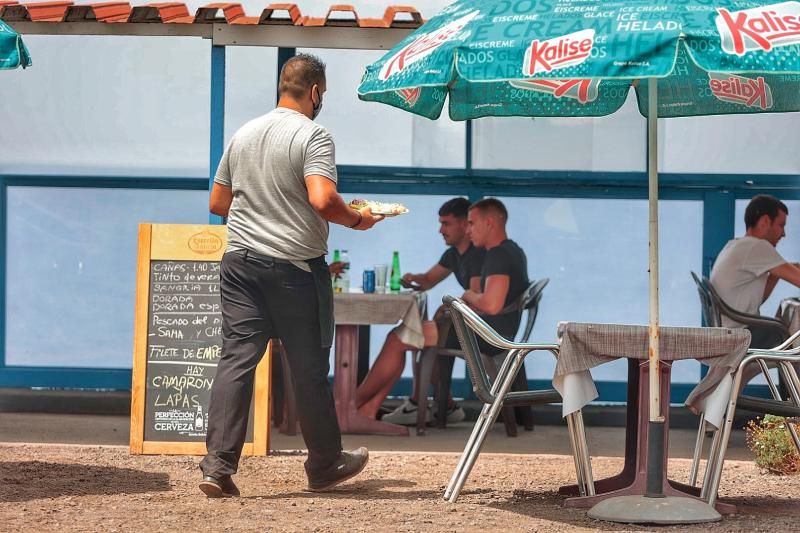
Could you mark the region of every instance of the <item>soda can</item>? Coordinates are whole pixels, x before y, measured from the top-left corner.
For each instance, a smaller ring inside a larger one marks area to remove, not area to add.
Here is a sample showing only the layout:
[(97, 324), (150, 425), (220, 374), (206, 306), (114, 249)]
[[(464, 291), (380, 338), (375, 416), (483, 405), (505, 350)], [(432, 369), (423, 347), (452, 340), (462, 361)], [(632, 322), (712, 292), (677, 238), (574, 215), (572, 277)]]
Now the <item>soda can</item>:
[(362, 287), (364, 293), (375, 293), (375, 270), (364, 270), (363, 274)]

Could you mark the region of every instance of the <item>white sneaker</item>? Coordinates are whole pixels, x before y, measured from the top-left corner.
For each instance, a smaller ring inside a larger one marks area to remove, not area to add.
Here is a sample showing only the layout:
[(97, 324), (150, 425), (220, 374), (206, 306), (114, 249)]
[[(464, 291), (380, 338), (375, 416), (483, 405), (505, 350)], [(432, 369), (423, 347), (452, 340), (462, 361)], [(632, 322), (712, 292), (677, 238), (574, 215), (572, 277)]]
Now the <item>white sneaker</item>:
[[(465, 412), (461, 406), (457, 403), (453, 403), (455, 404), (447, 409), (447, 424), (452, 424), (460, 422), (465, 419)], [(435, 403), (433, 407), (434, 415), (437, 410)]]
[[(383, 416), (380, 420), (385, 422), (402, 425), (416, 425), (417, 421), (417, 405), (412, 403), (409, 398), (406, 398), (403, 403), (393, 411)], [(429, 403), (429, 408), (426, 413), (426, 423), (430, 423), (432, 414), (431, 406)]]

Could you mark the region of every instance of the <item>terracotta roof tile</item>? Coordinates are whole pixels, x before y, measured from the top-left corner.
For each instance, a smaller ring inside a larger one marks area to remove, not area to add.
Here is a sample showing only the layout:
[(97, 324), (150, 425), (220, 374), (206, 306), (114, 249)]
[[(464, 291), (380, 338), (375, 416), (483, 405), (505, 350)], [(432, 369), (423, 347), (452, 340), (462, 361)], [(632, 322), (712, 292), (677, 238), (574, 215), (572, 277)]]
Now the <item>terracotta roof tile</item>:
[(85, 4), (68, 6), (64, 19), (65, 22), (93, 21), (106, 22), (127, 22), (132, 8), (128, 2), (107, 2), (105, 3)]
[[(308, 27), (335, 26), (356, 27), (360, 26), (358, 14), (352, 5), (341, 4), (330, 6), (326, 15), (324, 18), (308, 17), (303, 21), (303, 25)], [(336, 13), (350, 13), (351, 16), (340, 17), (332, 16)]]
[(212, 23), (309, 26), (310, 27), (333, 26), (377, 28), (416, 28), (425, 21), (415, 7), (398, 5), (388, 6), (382, 18), (360, 18), (355, 8), (348, 4), (332, 4), (324, 17), (303, 16), (297, 3), (269, 3), (259, 16), (246, 16), (241, 3), (213, 3), (201, 6), (192, 17), (186, 4), (179, 2), (163, 2), (132, 6), (126, 1), (107, 2), (75, 5), (71, 0), (20, 3), (16, 0), (0, 0), (0, 14), (5, 21), (64, 22), (86, 21), (146, 23), (190, 23), (207, 24)]
[(174, 2), (168, 3), (156, 3), (138, 6), (133, 7), (128, 22), (137, 23), (193, 23), (194, 17), (190, 15), (188, 8), (186, 4)]
[(5, 6), (17, 4), (18, 2), (15, 0), (0, 0), (0, 18), (2, 18), (3, 12), (5, 8)]
[[(263, 10), (258, 22), (259, 24), (270, 25), (300, 25), (308, 17), (303, 17), (299, 8), (296, 4), (290, 3), (275, 3), (269, 5)], [(287, 16), (276, 16), (274, 12), (281, 12), (286, 11)]]
[(3, 13), (4, 20), (9, 22), (16, 21), (31, 21), (62, 22), (67, 8), (74, 3), (70, 1), (57, 1), (55, 2), (41, 2), (12, 5), (6, 6)]
[(242, 16), (229, 23), (235, 25), (259, 25), (259, 16)]
[[(195, 16), (194, 23), (219, 23), (223, 22), (232, 23), (244, 15), (244, 11), (242, 5), (238, 3), (211, 3), (197, 9)], [(223, 13), (223, 17), (217, 17), (220, 9)]]
[[(404, 28), (416, 28), (420, 26), (425, 22), (420, 13), (414, 6), (390, 6), (386, 8), (383, 21), (386, 25), (385, 27)], [(399, 16), (402, 14), (407, 14), (410, 19)]]

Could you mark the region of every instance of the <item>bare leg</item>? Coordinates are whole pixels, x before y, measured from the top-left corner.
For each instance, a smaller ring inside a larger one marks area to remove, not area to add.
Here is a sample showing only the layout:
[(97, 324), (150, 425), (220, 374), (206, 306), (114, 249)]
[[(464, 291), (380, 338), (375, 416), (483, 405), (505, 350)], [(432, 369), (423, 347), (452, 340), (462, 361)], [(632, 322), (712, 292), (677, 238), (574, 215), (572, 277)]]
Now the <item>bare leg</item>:
[(394, 333), (390, 333), (387, 337), (377, 359), (372, 366), (362, 384), (358, 387), (356, 395), (356, 407), (360, 409), (364, 404), (377, 402), (375, 413), (394, 384), (401, 375), (405, 364), (405, 351), (414, 348), (403, 343)]
[(375, 418), (378, 411), (394, 385), (400, 378), (403, 370), (403, 366), (397, 368), (397, 373), (389, 378), (373, 397), (368, 400), (359, 407), (358, 410), (361, 414), (370, 418)]

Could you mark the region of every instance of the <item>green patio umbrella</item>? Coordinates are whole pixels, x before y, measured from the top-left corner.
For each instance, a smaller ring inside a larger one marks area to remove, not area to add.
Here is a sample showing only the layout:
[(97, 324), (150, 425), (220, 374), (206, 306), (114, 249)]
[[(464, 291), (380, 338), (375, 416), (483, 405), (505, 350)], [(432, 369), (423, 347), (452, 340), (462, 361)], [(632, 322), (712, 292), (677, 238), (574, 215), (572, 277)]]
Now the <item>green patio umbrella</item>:
[(26, 68), (32, 64), (30, 56), (28, 51), (20, 36), (9, 26), (0, 19), (0, 70), (14, 69), (20, 66)]
[[(639, 109), (648, 121), (650, 351), (650, 436), (663, 432), (663, 418), (659, 405), (658, 232), (657, 118), (720, 114), (800, 111), (800, 1), (772, 2), (741, 0), (461, 0), (444, 9), (367, 69), (358, 90), (359, 99), (387, 104), (432, 119), (438, 118), (447, 102), (450, 118), (463, 121), (488, 116), (571, 117), (608, 115), (621, 108), (632, 85), (637, 91)], [(716, 511), (695, 500), (680, 498), (666, 506), (661, 493), (661, 461), (650, 461), (653, 472), (648, 472), (648, 497), (635, 502), (606, 500), (589, 512), (594, 516), (625, 522), (649, 521), (683, 523), (720, 519)], [(649, 438), (652, 454), (663, 457), (661, 438)]]
[(439, 117), (447, 99), (451, 119), (462, 120), (491, 116), (603, 116), (622, 107), (633, 80), (644, 80), (638, 89), (640, 111), (647, 117), (647, 79), (659, 78), (658, 118), (720, 114), (800, 111), (800, 2), (773, 3), (735, 0), (648, 0), (605, 1), (569, 0), (463, 0), (446, 8), (368, 68), (358, 89), (360, 99), (382, 102), (434, 120)]

